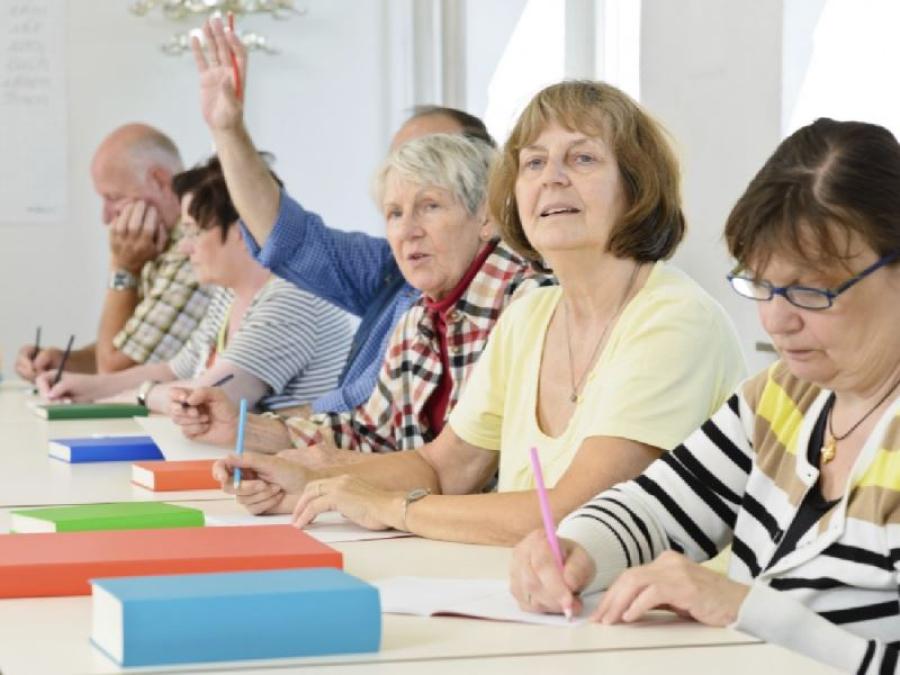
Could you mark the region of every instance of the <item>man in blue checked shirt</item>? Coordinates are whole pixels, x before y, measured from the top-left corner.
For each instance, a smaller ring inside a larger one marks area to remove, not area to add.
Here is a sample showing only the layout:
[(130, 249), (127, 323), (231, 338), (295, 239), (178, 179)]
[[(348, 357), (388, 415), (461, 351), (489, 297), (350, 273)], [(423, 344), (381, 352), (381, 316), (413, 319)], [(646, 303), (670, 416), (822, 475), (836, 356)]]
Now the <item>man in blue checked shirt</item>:
[[(240, 73), (246, 73), (246, 50), (219, 22), (213, 22), (207, 31), (208, 55), (195, 41), (194, 52), (200, 74), (201, 108), (219, 154), (231, 196), (239, 214), (247, 243), (254, 258), (277, 275), (359, 317), (361, 321), (337, 388), (313, 401), (310, 413), (347, 411), (370, 399), (391, 333), (398, 319), (418, 299), (418, 292), (403, 279), (386, 239), (357, 232), (347, 232), (327, 227), (319, 215), (305, 210), (273, 181), (243, 122), (243, 102), (236, 96), (231, 62), (221, 56), (232, 52), (237, 59)], [(232, 403), (217, 389), (196, 389), (173, 404), (172, 416), (188, 436), (210, 443), (227, 444), (233, 441), (237, 414)], [(391, 150), (414, 138), (437, 133), (464, 133), (494, 144), (481, 119), (456, 109), (422, 105), (394, 135)], [(279, 420), (256, 416), (247, 426), (246, 447), (291, 447), (286, 427)]]

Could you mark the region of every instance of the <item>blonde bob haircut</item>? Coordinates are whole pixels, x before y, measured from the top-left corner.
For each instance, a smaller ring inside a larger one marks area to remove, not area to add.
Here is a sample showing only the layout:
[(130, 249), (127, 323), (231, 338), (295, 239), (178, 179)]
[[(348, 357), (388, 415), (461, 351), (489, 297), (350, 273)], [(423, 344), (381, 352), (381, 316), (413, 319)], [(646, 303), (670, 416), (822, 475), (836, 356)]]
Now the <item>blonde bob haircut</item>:
[(587, 81), (567, 81), (546, 87), (536, 95), (521, 114), (491, 174), (488, 197), (490, 213), (500, 227), (504, 240), (526, 258), (539, 261), (541, 257), (528, 241), (522, 226), (515, 197), (515, 188), (519, 170), (519, 154), (521, 149), (531, 144), (548, 125), (555, 122), (569, 130), (604, 139), (616, 156), (626, 200), (626, 211), (610, 233), (607, 248), (616, 257), (651, 262), (670, 258), (683, 238), (686, 227), (681, 205), (679, 167), (663, 130), (639, 105), (617, 88), (601, 82)]
[(373, 182), (373, 196), (380, 209), (383, 202), (388, 176), (392, 173), (403, 179), (422, 186), (435, 186), (447, 190), (464, 206), (469, 215), (475, 216), (484, 203), (486, 194), (488, 176), (496, 151), (485, 141), (461, 134), (434, 134), (415, 139), (404, 144), (388, 156), (376, 173)]

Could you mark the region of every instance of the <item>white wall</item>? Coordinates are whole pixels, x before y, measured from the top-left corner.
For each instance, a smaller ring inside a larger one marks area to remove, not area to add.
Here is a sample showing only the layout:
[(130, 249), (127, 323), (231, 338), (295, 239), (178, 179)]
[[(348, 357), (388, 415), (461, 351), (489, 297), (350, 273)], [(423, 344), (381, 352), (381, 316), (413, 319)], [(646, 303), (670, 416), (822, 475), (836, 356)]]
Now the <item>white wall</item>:
[(641, 64), (641, 102), (665, 125), (677, 141), (684, 177), (684, 194), (689, 233), (674, 261), (709, 291), (728, 310), (738, 329), (751, 371), (765, 367), (772, 355), (758, 353), (754, 347), (757, 340), (768, 340), (757, 322), (754, 304), (735, 295), (724, 279), (730, 264), (722, 236), (725, 220), (731, 207), (780, 140), (781, 104), (781, 51), (782, 5), (780, 0), (724, 2), (717, 0), (643, 0)]
[[(195, 75), (191, 57), (166, 57), (157, 48), (178, 26), (163, 20), (157, 9), (151, 17), (139, 18), (130, 14), (125, 1), (70, 0), (66, 28), (68, 95), (68, 219), (54, 225), (0, 225), (0, 339), (6, 375), (10, 375), (13, 356), (20, 344), (33, 339), (35, 326), (42, 324), (45, 343), (63, 344), (69, 333), (76, 332), (78, 344), (93, 340), (107, 276), (105, 231), (99, 218), (100, 205), (91, 188), (87, 168), (96, 145), (111, 128), (130, 120), (143, 120), (169, 132), (190, 164), (211, 152), (210, 140), (198, 112)], [(369, 199), (369, 177), (386, 148), (393, 105), (384, 92), (390, 91), (385, 35), (389, 35), (387, 0), (379, 2), (342, 0), (303, 0), (307, 15), (279, 23), (263, 16), (246, 19), (237, 28), (260, 29), (282, 51), (278, 56), (252, 55), (247, 96), (249, 125), (260, 147), (277, 153), (276, 168), (293, 194), (336, 226), (380, 232), (381, 222)]]

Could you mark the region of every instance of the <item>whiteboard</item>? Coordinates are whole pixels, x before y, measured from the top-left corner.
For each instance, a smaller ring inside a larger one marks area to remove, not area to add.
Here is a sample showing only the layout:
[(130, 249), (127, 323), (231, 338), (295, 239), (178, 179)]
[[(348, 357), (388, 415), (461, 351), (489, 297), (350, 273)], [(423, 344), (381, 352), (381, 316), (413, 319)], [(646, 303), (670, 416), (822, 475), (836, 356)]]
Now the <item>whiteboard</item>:
[(59, 0), (0, 0), (0, 224), (19, 224), (57, 222), (62, 220), (66, 204), (66, 152), (67, 148), (65, 66), (65, 20), (66, 2)]

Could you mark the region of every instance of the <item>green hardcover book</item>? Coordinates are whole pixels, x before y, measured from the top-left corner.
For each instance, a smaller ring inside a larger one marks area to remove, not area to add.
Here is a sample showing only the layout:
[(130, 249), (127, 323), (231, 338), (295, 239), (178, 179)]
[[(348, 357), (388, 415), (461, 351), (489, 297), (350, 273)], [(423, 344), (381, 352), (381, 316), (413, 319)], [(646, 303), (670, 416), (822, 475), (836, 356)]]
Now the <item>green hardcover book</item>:
[(204, 513), (197, 509), (160, 502), (124, 502), (120, 503), (94, 504), (15, 510), (11, 511), (11, 531), (18, 533), (37, 533), (106, 530), (162, 529), (184, 527), (202, 527), (205, 523)]
[(49, 420), (99, 419), (141, 417), (148, 417), (148, 409), (142, 405), (127, 403), (60, 403), (58, 404), (39, 404), (32, 407), (36, 414)]

